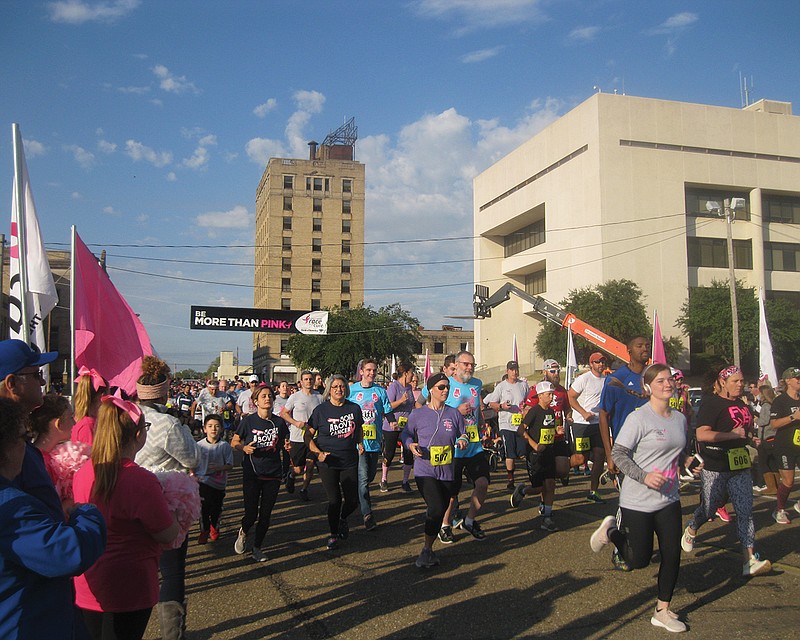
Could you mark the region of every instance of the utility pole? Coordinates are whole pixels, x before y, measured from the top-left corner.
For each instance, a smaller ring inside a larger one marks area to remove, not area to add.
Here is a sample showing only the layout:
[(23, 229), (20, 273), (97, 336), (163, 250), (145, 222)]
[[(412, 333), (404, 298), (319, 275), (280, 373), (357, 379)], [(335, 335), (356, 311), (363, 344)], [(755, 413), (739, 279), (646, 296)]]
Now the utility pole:
[(733, 198), (734, 206), (731, 208), (731, 199), (724, 199), (724, 213), (726, 220), (728, 263), (729, 271), (729, 280), (731, 305), (732, 319), (733, 349), (734, 365), (737, 367), (741, 367), (740, 354), (738, 312), (734, 258), (732, 239), (732, 224), (735, 219), (736, 207), (737, 201), (743, 199)]

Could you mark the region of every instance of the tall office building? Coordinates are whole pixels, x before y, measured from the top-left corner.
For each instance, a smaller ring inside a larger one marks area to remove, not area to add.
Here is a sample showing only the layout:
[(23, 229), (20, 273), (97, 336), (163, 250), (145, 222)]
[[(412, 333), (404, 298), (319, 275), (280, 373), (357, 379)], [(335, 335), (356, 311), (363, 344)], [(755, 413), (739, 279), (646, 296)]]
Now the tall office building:
[[(657, 309), (663, 334), (682, 337), (675, 323), (691, 289), (728, 279), (725, 220), (717, 215), (713, 204), (739, 197), (745, 201), (732, 227), (735, 275), (747, 285), (765, 289), (767, 297), (785, 297), (800, 307), (800, 118), (792, 115), (790, 103), (763, 100), (742, 109), (597, 93), (474, 178), (475, 279), (493, 292), (507, 281), (556, 304), (572, 290), (624, 278), (636, 282), (645, 294), (647, 310)], [(475, 334), (478, 361), (501, 372), (503, 347), (512, 333), (517, 333), (521, 365), (530, 370), (541, 368), (542, 358), (533, 353), (533, 343), (541, 325), (530, 304), (514, 298), (495, 309), (491, 318), (476, 323)], [(565, 354), (545, 354), (562, 360)]]
[[(270, 158), (256, 193), (256, 265), (254, 275), (254, 305), (258, 308), (306, 311), (336, 307), (346, 308), (364, 303), (365, 166), (355, 160), (356, 127), (353, 118), (327, 136), (321, 145), (309, 142), (309, 159)], [(254, 332), (253, 343), (253, 369), (265, 380), (297, 380), (298, 370), (286, 352), (287, 335)]]

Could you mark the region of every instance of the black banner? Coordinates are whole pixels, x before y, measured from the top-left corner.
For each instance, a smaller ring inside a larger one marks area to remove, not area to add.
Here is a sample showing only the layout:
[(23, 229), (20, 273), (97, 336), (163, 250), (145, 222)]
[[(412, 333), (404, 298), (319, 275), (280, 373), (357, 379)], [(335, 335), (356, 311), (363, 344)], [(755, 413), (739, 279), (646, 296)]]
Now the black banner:
[(318, 335), (327, 335), (328, 311), (295, 311), (243, 308), (191, 306), (190, 328), (202, 330), (239, 331)]

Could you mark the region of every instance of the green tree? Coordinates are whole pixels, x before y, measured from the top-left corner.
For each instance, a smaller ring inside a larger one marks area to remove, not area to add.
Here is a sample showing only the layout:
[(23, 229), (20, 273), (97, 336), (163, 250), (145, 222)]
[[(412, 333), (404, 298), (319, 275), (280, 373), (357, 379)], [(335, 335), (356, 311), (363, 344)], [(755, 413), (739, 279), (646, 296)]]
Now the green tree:
[(303, 368), (318, 369), (325, 377), (336, 372), (351, 378), (360, 359), (370, 357), (380, 362), (394, 355), (401, 360), (413, 361), (421, 338), (419, 331), (419, 321), (401, 308), (400, 304), (393, 304), (376, 310), (368, 306), (360, 306), (347, 309), (334, 308), (329, 311), (328, 334), (323, 336), (309, 335), (294, 335), (288, 339), (287, 350), (293, 361)]
[[(708, 287), (692, 288), (686, 301), (683, 305), (677, 324), (685, 335), (692, 339), (692, 370), (705, 369), (733, 361), (733, 341), (729, 281), (715, 281)], [(785, 299), (767, 300), (765, 310), (778, 373), (797, 362), (800, 355), (800, 328), (796, 320), (797, 310)], [(741, 364), (746, 374), (755, 377), (759, 371), (759, 352), (758, 300), (755, 288), (744, 286), (740, 280), (736, 284)]]
[(203, 379), (204, 375), (203, 373), (190, 368), (188, 368), (174, 373), (173, 376), (176, 379)]
[[(638, 285), (629, 279), (614, 280), (598, 285), (570, 291), (568, 295), (557, 304), (565, 310), (610, 336), (624, 343), (635, 335), (652, 336), (652, 329), (643, 300), (643, 294)], [(541, 358), (555, 358), (562, 361), (566, 352), (567, 335), (566, 331), (552, 323), (544, 324), (537, 337), (534, 345)], [(598, 350), (597, 346), (581, 337), (576, 335), (575, 340), (576, 357), (579, 363), (586, 363), (591, 353)], [(668, 362), (676, 362), (683, 347), (679, 338), (674, 337), (664, 342)]]

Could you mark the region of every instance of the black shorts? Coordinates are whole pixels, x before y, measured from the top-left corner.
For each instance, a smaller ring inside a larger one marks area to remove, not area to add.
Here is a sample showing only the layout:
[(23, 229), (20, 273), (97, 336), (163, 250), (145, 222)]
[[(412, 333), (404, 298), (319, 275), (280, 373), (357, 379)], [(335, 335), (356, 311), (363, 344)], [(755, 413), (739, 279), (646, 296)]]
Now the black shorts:
[(542, 487), (545, 479), (554, 479), (557, 477), (555, 459), (555, 446), (547, 446), (543, 452), (528, 452), (526, 460), (528, 474), (532, 487), (537, 488)]
[(571, 455), (571, 444), (565, 440), (558, 440), (550, 447), (553, 449), (553, 453), (554, 457), (565, 457), (569, 458)]
[(478, 478), (483, 477), (489, 480), (490, 473), (487, 459), (483, 452), (471, 457), (461, 458), (456, 457), (454, 461), (454, 495), (457, 495), (461, 488), (463, 480), (463, 473), (465, 469), (469, 480), (474, 484)]
[(797, 467), (800, 460), (800, 450), (796, 447), (792, 445), (785, 445), (782, 443), (775, 446), (773, 455), (777, 462), (779, 470), (792, 471)]
[(600, 436), (599, 428), (598, 424), (574, 423), (571, 427), (571, 453), (588, 455), (592, 449), (599, 448), (603, 448), (602, 440)]
[(515, 431), (505, 429), (501, 429), (500, 434), (504, 443), (506, 458), (521, 458), (525, 456), (527, 447), (525, 439)]
[(311, 459), (311, 452), (305, 442), (300, 442), (290, 441), (290, 456), (293, 467), (305, 467), (306, 463), (306, 460)]

